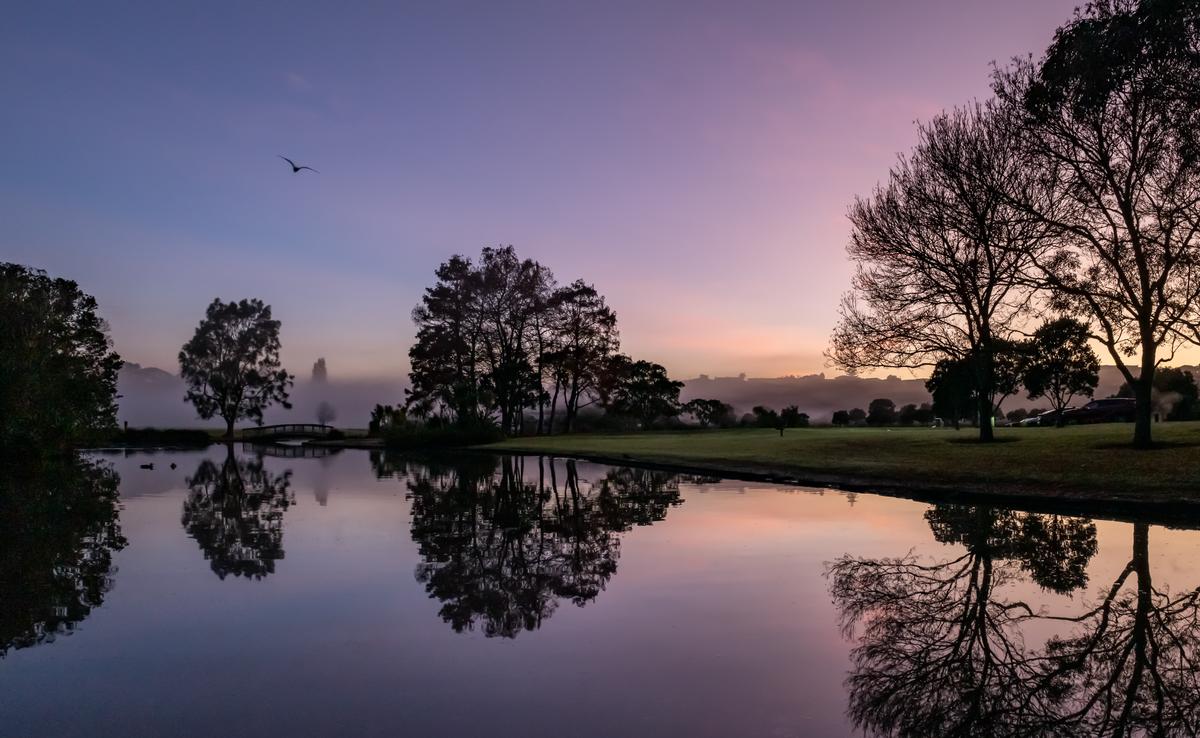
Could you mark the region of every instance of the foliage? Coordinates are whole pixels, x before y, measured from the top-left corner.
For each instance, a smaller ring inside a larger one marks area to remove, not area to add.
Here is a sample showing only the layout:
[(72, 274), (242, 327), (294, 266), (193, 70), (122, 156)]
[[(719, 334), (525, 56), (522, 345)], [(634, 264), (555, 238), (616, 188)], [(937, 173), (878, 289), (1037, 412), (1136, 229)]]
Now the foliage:
[(782, 426), (787, 428), (808, 427), (810, 419), (806, 413), (800, 412), (798, 406), (792, 405), (784, 408), (780, 413), (780, 422)]
[(368, 427), (368, 435), (372, 437), (378, 437), (393, 428), (400, 427), (407, 423), (407, 415), (404, 408), (387, 405), (376, 404), (371, 412)]
[(643, 360), (635, 361), (624, 355), (617, 355), (609, 360), (602, 392), (606, 409), (614, 414), (627, 416), (637, 419), (643, 428), (649, 428), (659, 418), (674, 418), (680, 414), (679, 393), (683, 386), (682, 382), (671, 380), (661, 365)]
[(932, 422), (934, 418), (934, 413), (932, 407), (929, 403), (923, 403), (919, 406), (915, 404), (909, 404), (903, 405), (898, 412), (897, 423), (902, 426), (908, 426), (916, 424), (921, 425), (926, 425)]
[[(852, 237), (848, 252), (856, 267), (851, 293), (843, 299), (840, 321), (832, 336), (829, 357), (847, 371), (881, 367), (923, 368), (945, 359), (971, 361), (979, 415), (990, 415), (999, 380), (994, 363), (1001, 346), (1016, 330), (1030, 302), (1022, 277), (1040, 227), (1016, 217), (997, 188), (1021, 180), (1018, 152), (1009, 144), (1007, 119), (990, 105), (979, 105), (943, 114), (919, 128), (917, 148), (892, 168), (887, 184), (851, 206)], [(991, 439), (991, 424), (980, 424), (980, 439)]]
[(752, 415), (754, 419), (754, 426), (761, 428), (779, 428), (781, 425), (779, 413), (772, 409), (760, 405), (752, 408)]
[(1062, 412), (1076, 395), (1091, 396), (1099, 381), (1099, 360), (1088, 343), (1090, 336), (1086, 326), (1073, 319), (1063, 318), (1044, 323), (1034, 333), (1027, 346), (1025, 363), (1023, 369), (1023, 382), (1030, 399), (1044, 397), (1059, 414), (1057, 423), (1062, 426)]
[(693, 399), (681, 405), (681, 413), (691, 415), (701, 426), (706, 428), (711, 426), (724, 427), (731, 427), (734, 423), (734, 410), (732, 406), (719, 400), (713, 399)]
[(205, 447), (213, 443), (213, 438), (208, 431), (197, 429), (126, 428), (115, 432), (107, 439), (107, 443), (126, 446), (147, 447)]
[(82, 292), (74, 281), (49, 278), (44, 272), (9, 263), (0, 263), (0, 447), (10, 452), (17, 449), (62, 450), (101, 437), (116, 426), (117, 375), (123, 361), (112, 349), (105, 322), (98, 316), (96, 299)]
[(328, 373), (326, 361), (324, 357), (320, 357), (314, 364), (312, 368), (311, 377), (312, 382), (317, 383), (326, 383), (328, 380)]
[(464, 421), (440, 423), (394, 423), (379, 431), (386, 447), (393, 449), (418, 449), (463, 447), (491, 443), (503, 439), (504, 435), (494, 423), (487, 419), (477, 419), (473, 421)]
[(281, 366), (279, 358), (280, 342), (280, 322), (272, 319), (270, 307), (255, 299), (226, 303), (214, 298), (191, 339), (184, 345), (179, 354), (181, 374), (188, 388), (184, 399), (194, 405), (200, 417), (208, 419), (218, 416), (226, 421), (227, 437), (232, 437), (235, 423), (245, 417), (261, 424), (264, 410), (276, 402), (289, 409), (288, 390), (294, 379)]
[(570, 430), (579, 410), (596, 401), (595, 387), (602, 364), (619, 347), (615, 315), (592, 285), (579, 281), (558, 289), (550, 271), (536, 261), (520, 259), (511, 247), (483, 249), (478, 265), (457, 254), (437, 269), (437, 283), (427, 290), (412, 316), (418, 327), (417, 339), (410, 351), (412, 387), (407, 402), (411, 414), (467, 424), (494, 418), (503, 432), (520, 432), (525, 422), (525, 409), (537, 407), (538, 433), (549, 431), (560, 396), (565, 404), (565, 430)]
[(1138, 408), (1133, 441), (1140, 446), (1151, 445), (1152, 380), (1161, 357), (1170, 355), (1184, 342), (1195, 342), (1200, 332), (1200, 237), (1194, 227), (1196, 202), (1200, 199), (1200, 84), (1200, 56), (1195, 53), (1200, 6), (1190, 0), (1105, 0), (1089, 4), (1055, 34), (1054, 40), (1040, 61), (1019, 61), (996, 75), (995, 89), (1015, 123), (1012, 147), (1022, 151), (1027, 169), (1037, 174), (1009, 193), (1008, 200), (1028, 218), (1048, 227), (1050, 249), (1033, 255), (1031, 277), (1050, 291), (1052, 308), (1085, 317), (1134, 392)]
[[(1171, 421), (1196, 419), (1200, 406), (1200, 390), (1191, 372), (1184, 369), (1172, 367), (1160, 367), (1155, 374), (1153, 385), (1155, 408), (1162, 408), (1165, 419)], [(1134, 397), (1134, 392), (1128, 383), (1123, 383), (1115, 396), (1122, 397)]]
[(896, 422), (897, 414), (895, 403), (891, 399), (882, 398), (873, 400), (869, 403), (866, 420), (869, 425), (876, 426), (892, 425)]
[(851, 421), (849, 412), (844, 410), (839, 410), (832, 413), (831, 423), (835, 426), (842, 426), (842, 427), (850, 425)]

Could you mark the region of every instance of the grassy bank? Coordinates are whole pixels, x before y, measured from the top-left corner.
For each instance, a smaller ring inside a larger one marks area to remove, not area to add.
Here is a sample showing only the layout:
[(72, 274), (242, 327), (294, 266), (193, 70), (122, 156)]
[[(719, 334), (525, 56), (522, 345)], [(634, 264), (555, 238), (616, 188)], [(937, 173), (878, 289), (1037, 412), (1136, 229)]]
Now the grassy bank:
[(734, 430), (644, 433), (616, 435), (579, 435), (512, 439), (485, 447), (492, 450), (585, 457), (600, 460), (648, 463), (733, 475), (787, 480), (802, 483), (1031, 497), (1050, 497), (1125, 502), (1200, 502), (1200, 422), (1159, 424), (1154, 428), (1159, 447), (1145, 452), (1129, 448), (1132, 425), (1118, 424), (1048, 428), (997, 428), (998, 443), (978, 444), (974, 429), (836, 429), (830, 428), (788, 429), (782, 438), (775, 430)]

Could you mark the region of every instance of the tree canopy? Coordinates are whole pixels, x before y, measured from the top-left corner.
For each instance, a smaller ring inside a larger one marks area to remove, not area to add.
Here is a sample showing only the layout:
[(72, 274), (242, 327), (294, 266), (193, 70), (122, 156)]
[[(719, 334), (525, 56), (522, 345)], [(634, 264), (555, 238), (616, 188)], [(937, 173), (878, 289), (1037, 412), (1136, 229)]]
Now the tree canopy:
[(261, 424), (264, 410), (275, 403), (289, 409), (288, 392), (294, 378), (282, 368), (279, 357), (280, 343), (280, 322), (272, 318), (270, 307), (255, 298), (227, 303), (214, 298), (191, 339), (184, 345), (179, 354), (180, 371), (188, 389), (184, 400), (193, 404), (201, 418), (221, 417), (227, 424), (227, 437), (233, 437), (235, 423), (241, 419), (251, 419)]
[(83, 292), (74, 281), (49, 277), (45, 272), (10, 263), (0, 263), (0, 448), (10, 452), (18, 449), (61, 450), (92, 439), (116, 426), (117, 375), (123, 361), (112, 349), (106, 322), (99, 316), (96, 300)]

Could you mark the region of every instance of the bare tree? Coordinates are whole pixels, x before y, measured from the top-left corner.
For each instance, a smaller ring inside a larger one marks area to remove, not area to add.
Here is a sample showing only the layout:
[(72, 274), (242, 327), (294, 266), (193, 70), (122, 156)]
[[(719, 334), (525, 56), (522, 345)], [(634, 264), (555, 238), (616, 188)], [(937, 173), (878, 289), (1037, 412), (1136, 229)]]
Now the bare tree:
[(996, 186), (1019, 181), (1022, 175), (1005, 118), (989, 104), (978, 104), (941, 115), (919, 128), (919, 142), (914, 152), (892, 168), (888, 183), (852, 206), (849, 216), (854, 228), (848, 252), (857, 265), (851, 292), (843, 299), (840, 322), (834, 332), (828, 354), (835, 364), (851, 372), (869, 368), (925, 368), (944, 358), (972, 361), (981, 440), (992, 440), (991, 420), (997, 390), (994, 366), (996, 350), (1015, 333), (1029, 304), (1030, 292), (1020, 283), (1030, 255), (1039, 242), (1040, 226), (1008, 205)]
[(1200, 142), (1196, 139), (1200, 114), (1200, 57), (1197, 53), (1200, 6), (1184, 0), (1100, 0), (1089, 5), (1060, 30), (1040, 63), (1022, 59), (996, 75), (995, 90), (1015, 118), (1030, 179), (1011, 193), (1011, 203), (1053, 230), (1055, 247), (1032, 255), (1035, 277), (1052, 292), (1051, 306), (1085, 317), (1134, 392), (1138, 404), (1134, 445), (1151, 445), (1152, 385), (1156, 367), (1172, 358), (1177, 347), (1200, 336), (1200, 210)]

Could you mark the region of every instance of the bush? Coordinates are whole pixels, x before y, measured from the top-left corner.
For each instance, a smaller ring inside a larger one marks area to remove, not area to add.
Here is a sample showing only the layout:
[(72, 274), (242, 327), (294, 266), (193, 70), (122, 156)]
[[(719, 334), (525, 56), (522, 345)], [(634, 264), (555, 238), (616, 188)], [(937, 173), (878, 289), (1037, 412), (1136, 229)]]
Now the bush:
[(502, 440), (505, 436), (495, 424), (488, 422), (478, 422), (470, 424), (456, 424), (443, 426), (425, 425), (406, 423), (387, 428), (382, 433), (384, 444), (389, 449), (417, 449), (461, 447), (490, 443)]
[(117, 431), (106, 440), (113, 445), (126, 446), (187, 447), (205, 447), (213, 443), (213, 437), (208, 431), (193, 429), (159, 429), (151, 428), (128, 428)]

